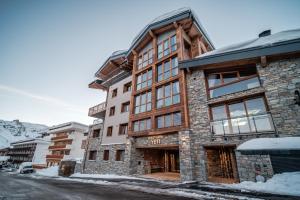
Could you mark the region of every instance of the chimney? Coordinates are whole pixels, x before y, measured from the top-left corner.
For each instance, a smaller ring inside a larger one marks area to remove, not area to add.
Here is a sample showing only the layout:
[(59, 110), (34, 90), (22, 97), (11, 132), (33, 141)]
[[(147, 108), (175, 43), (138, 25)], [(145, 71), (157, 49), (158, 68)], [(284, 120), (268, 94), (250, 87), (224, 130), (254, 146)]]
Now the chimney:
[(270, 30), (266, 30), (262, 32), (257, 36), (262, 37), (263, 37), (271, 35), (271, 30), (269, 29)]

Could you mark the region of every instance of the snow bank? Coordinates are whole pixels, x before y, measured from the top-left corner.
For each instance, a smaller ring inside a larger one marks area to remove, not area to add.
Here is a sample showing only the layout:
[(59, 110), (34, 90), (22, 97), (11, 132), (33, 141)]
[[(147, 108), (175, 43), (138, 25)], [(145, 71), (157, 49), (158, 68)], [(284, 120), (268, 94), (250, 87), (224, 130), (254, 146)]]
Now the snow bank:
[(288, 173), (276, 174), (270, 179), (266, 182), (255, 182), (247, 181), (237, 184), (225, 184), (223, 185), (237, 189), (242, 189), (251, 190), (270, 193), (286, 195), (291, 195), (300, 196), (300, 172), (290, 172)]
[(300, 137), (285, 137), (281, 138), (258, 138), (249, 140), (238, 146), (237, 150), (295, 150), (300, 149)]
[(0, 156), (0, 162), (3, 161), (7, 161), (9, 158), (9, 156)]
[(37, 169), (36, 172), (37, 175), (51, 177), (57, 177), (58, 175), (58, 166), (53, 166), (48, 168), (42, 169)]
[(112, 174), (86, 174), (76, 173), (72, 175), (69, 177), (80, 178), (89, 178), (94, 179), (92, 178), (97, 179), (129, 179), (133, 180), (131, 179), (139, 180), (143, 180), (145, 179), (135, 177), (125, 176), (118, 175)]

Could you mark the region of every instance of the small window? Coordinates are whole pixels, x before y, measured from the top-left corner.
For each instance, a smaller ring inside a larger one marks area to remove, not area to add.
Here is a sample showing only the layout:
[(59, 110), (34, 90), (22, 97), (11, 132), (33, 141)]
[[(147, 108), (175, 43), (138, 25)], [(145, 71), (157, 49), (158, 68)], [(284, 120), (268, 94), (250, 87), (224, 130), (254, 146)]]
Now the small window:
[(98, 138), (100, 135), (100, 129), (95, 129), (97, 130), (93, 130), (93, 134), (92, 137), (94, 138)]
[(126, 102), (122, 104), (121, 112), (123, 113), (124, 112), (129, 112), (130, 102)]
[(96, 160), (97, 151), (89, 151), (89, 160)]
[(107, 128), (107, 135), (108, 137), (112, 136), (113, 127), (111, 126)]
[(126, 123), (122, 124), (120, 124), (119, 129), (119, 135), (126, 135), (128, 130), (128, 124)]
[(88, 136), (88, 132), (84, 132), (84, 136)]
[(124, 161), (125, 154), (125, 150), (117, 150), (116, 153), (116, 161)]
[(123, 88), (123, 93), (130, 91), (131, 91), (132, 83), (130, 82), (128, 83), (126, 83)]
[(111, 107), (109, 112), (109, 116), (113, 116), (115, 113), (115, 107)]
[(109, 160), (109, 150), (104, 150), (103, 156), (103, 160)]
[(117, 88), (113, 90), (112, 93), (112, 97), (116, 97), (117, 95)]

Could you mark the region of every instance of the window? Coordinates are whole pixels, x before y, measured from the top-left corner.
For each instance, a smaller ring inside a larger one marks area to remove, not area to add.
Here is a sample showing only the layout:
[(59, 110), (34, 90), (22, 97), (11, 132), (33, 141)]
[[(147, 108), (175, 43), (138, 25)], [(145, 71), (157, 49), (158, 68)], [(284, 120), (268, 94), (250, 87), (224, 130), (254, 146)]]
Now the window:
[(126, 102), (122, 104), (121, 109), (122, 114), (124, 112), (128, 112), (129, 111), (130, 103), (131, 102)]
[(150, 87), (152, 84), (152, 70), (147, 70), (149, 71), (144, 72), (137, 76), (137, 86), (136, 86), (137, 88), (135, 89), (139, 90), (143, 88)]
[(153, 48), (149, 49), (141, 53), (138, 58), (138, 63), (137, 65), (138, 69), (141, 69), (149, 65), (150, 64), (152, 64), (153, 60), (153, 49), (151, 49)]
[(103, 155), (103, 160), (109, 160), (109, 150), (104, 150)]
[(157, 66), (157, 80), (158, 82), (164, 80), (165, 80), (171, 77), (178, 75), (178, 61), (177, 57), (174, 57), (167, 61), (162, 63)]
[(171, 53), (177, 50), (176, 37), (176, 35), (174, 35), (172, 36), (158, 44), (158, 59), (159, 59), (170, 54)]
[(146, 119), (140, 120), (133, 122), (133, 131), (135, 132), (147, 130), (151, 129), (151, 119), (150, 118)]
[(211, 107), (212, 120), (211, 124), (212, 132), (217, 135), (231, 134), (246, 133), (256, 132), (273, 131), (274, 129), (272, 120), (271, 115), (267, 113), (265, 102), (263, 97), (257, 97), (259, 98), (241, 100), (237, 102), (229, 103), (213, 107)]
[(149, 111), (152, 109), (151, 102), (151, 91), (135, 96), (135, 102), (134, 113), (136, 114), (144, 112)]
[(167, 115), (163, 115), (156, 118), (157, 120), (157, 128), (165, 128), (170, 127), (177, 126), (181, 125), (181, 114), (180, 112), (176, 112), (176, 113), (169, 114)]
[(111, 107), (109, 112), (109, 116), (113, 116), (115, 113), (115, 106), (114, 106), (112, 107)]
[(116, 153), (116, 161), (124, 161), (125, 154), (125, 150), (117, 150)]
[(132, 83), (130, 82), (128, 83), (126, 83), (123, 88), (123, 93), (130, 91), (131, 91)]
[(92, 160), (96, 160), (97, 151), (89, 151), (89, 158), (87, 159)]
[(88, 136), (88, 132), (84, 132), (84, 134), (83, 132), (84, 136)]
[(112, 97), (116, 97), (117, 95), (117, 88), (113, 90), (112, 93)]
[(96, 129), (92, 131), (94, 132), (93, 133), (92, 137), (94, 138), (98, 138), (100, 135), (100, 129)]
[(112, 136), (113, 128), (112, 126), (111, 126), (107, 128), (107, 135), (108, 137)]
[(158, 108), (160, 108), (168, 106), (179, 103), (180, 101), (180, 96), (179, 92), (180, 92), (179, 86), (179, 82), (177, 81), (172, 83), (161, 87), (157, 89), (156, 102), (157, 109)]
[(120, 124), (119, 129), (119, 135), (126, 135), (128, 131), (128, 124), (126, 123), (122, 124)]
[(207, 81), (209, 89), (209, 94), (210, 98), (212, 98), (232, 93), (249, 89), (260, 86), (260, 83), (254, 66), (245, 68), (237, 70), (236, 71), (224, 72), (208, 74), (207, 77)]

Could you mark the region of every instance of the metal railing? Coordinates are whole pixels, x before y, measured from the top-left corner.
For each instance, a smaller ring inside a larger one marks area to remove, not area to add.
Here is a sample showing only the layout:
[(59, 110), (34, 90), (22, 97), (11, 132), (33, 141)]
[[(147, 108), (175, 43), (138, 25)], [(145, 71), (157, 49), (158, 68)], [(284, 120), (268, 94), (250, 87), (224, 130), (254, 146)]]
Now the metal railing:
[(101, 103), (97, 105), (90, 108), (89, 107), (89, 111), (88, 115), (91, 116), (92, 116), (100, 112), (102, 112), (106, 110), (106, 102), (102, 102), (104, 103)]
[(271, 114), (269, 113), (262, 113), (264, 114), (260, 114), (248, 116), (243, 116), (225, 119), (216, 120), (211, 122), (210, 123), (211, 133), (214, 135), (231, 135), (238, 134), (255, 133), (272, 132), (276, 132), (276, 130), (274, 122)]

